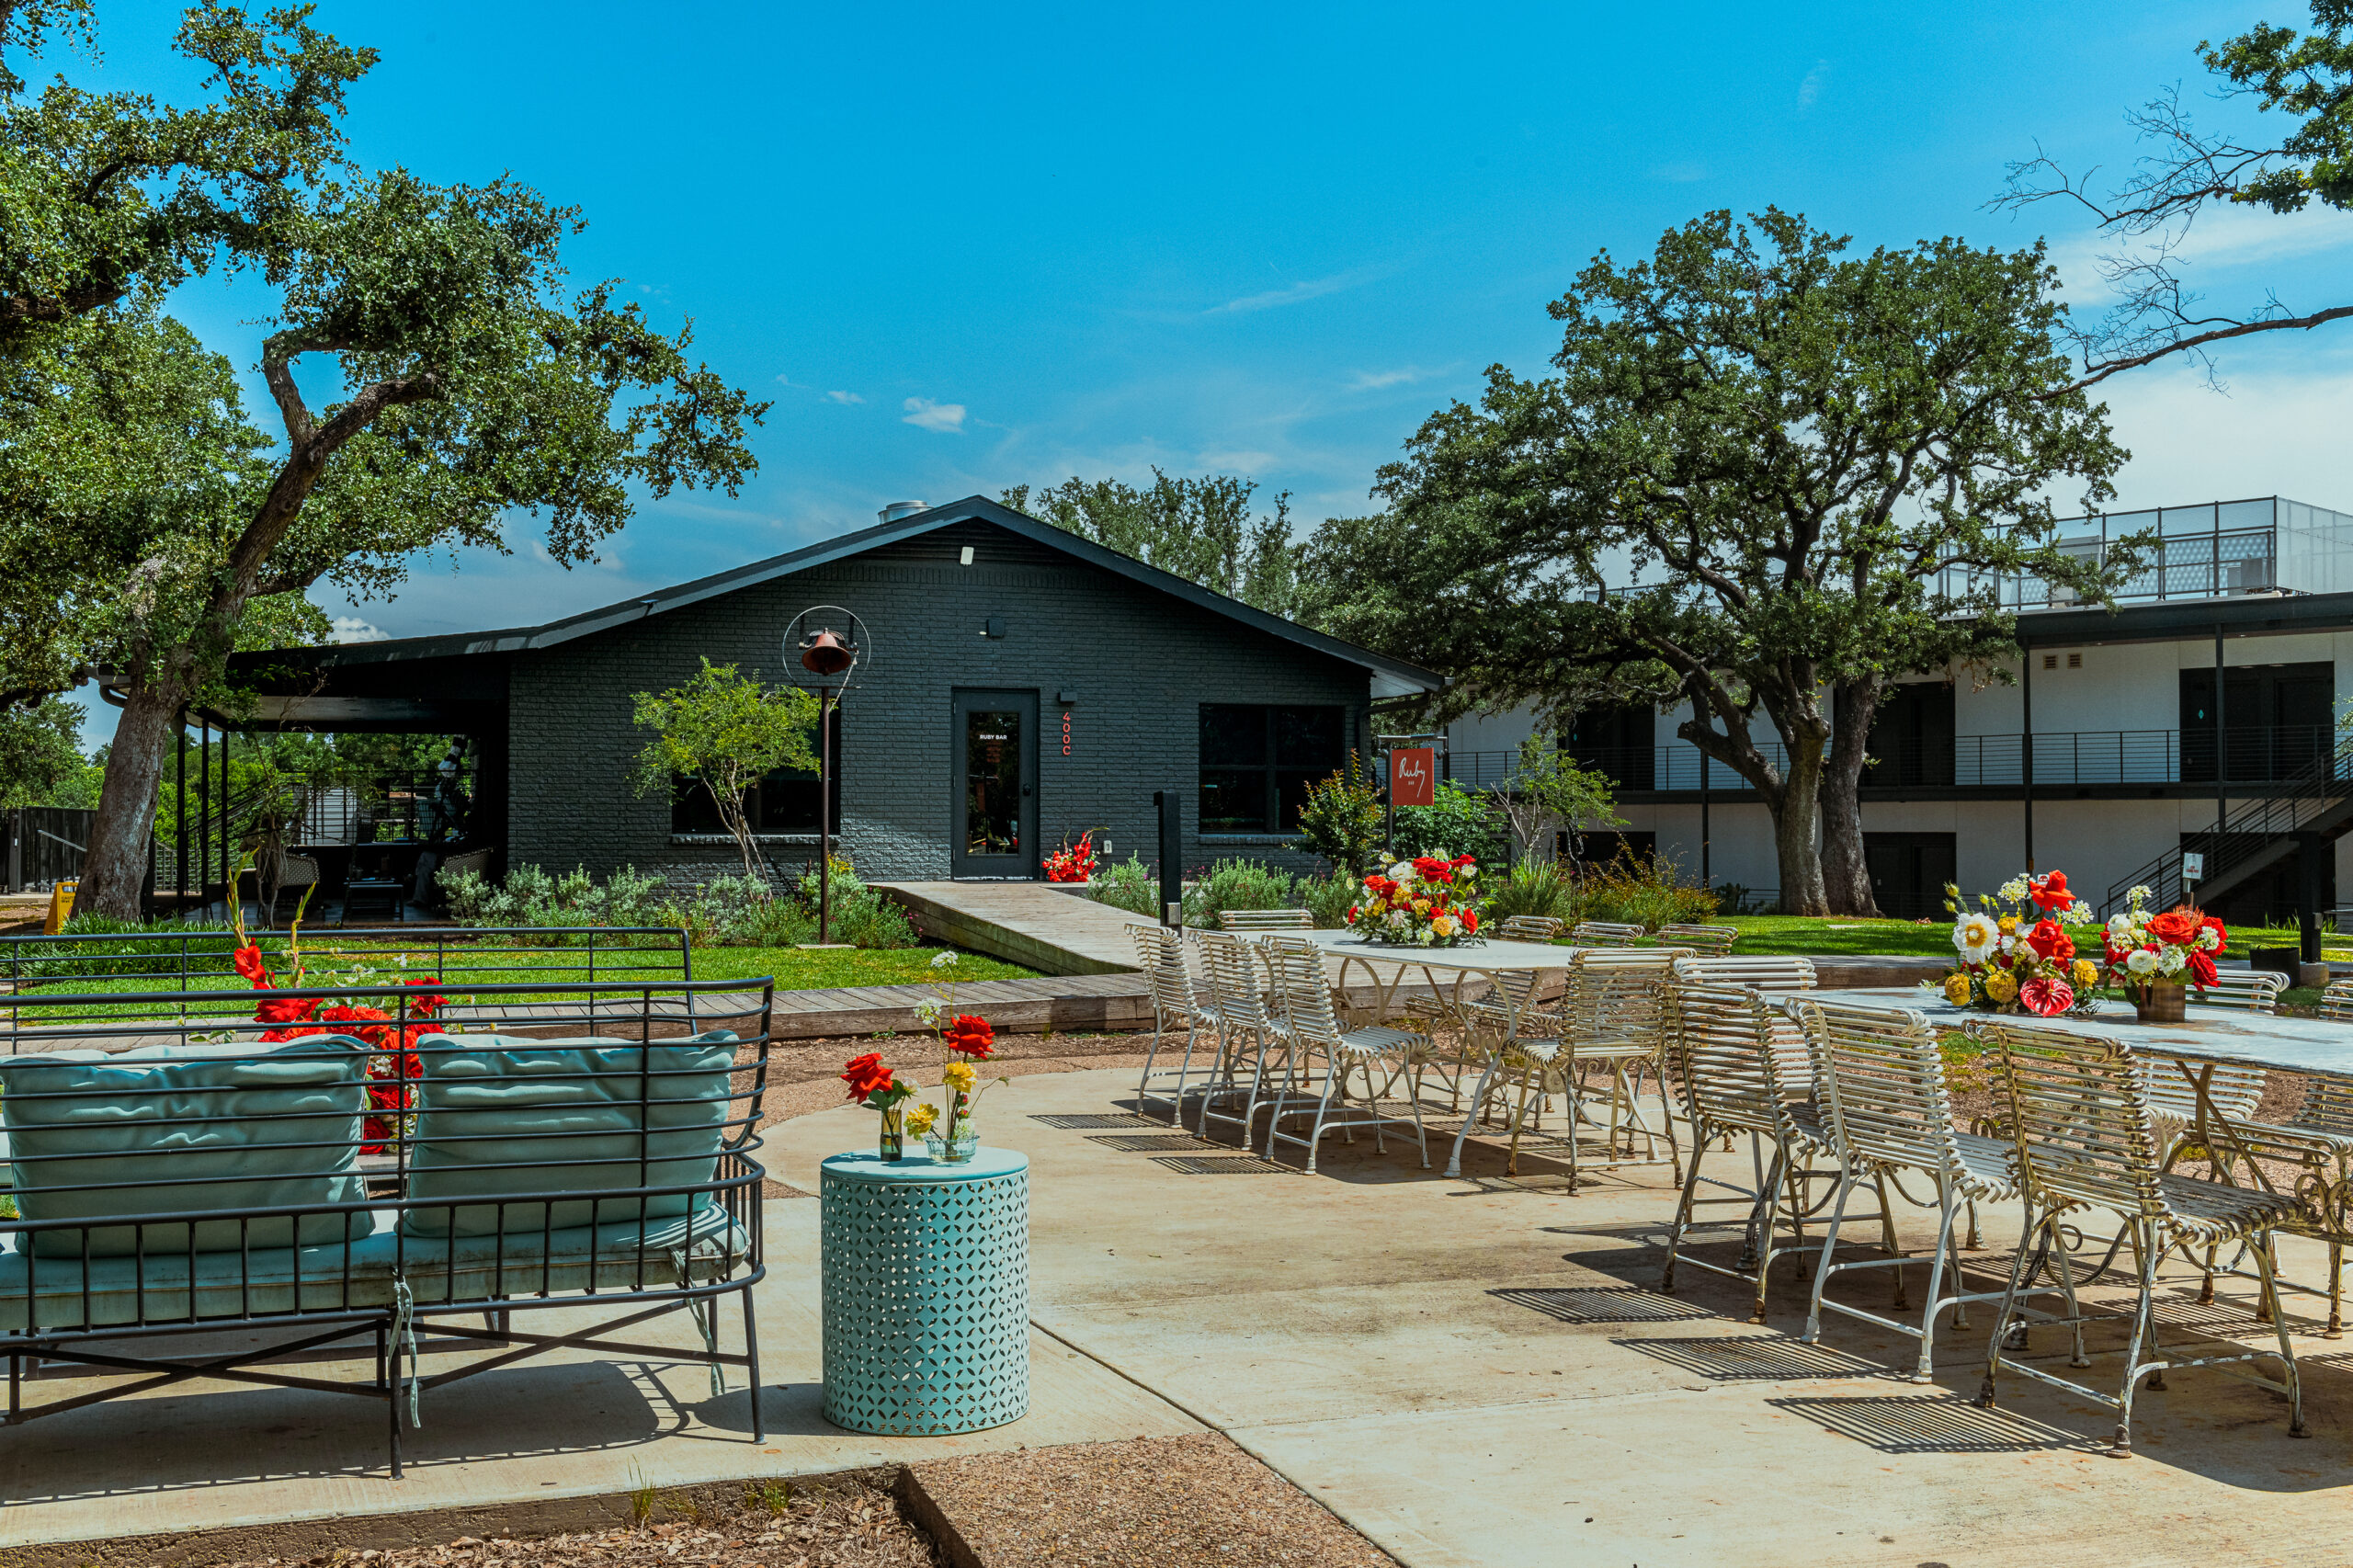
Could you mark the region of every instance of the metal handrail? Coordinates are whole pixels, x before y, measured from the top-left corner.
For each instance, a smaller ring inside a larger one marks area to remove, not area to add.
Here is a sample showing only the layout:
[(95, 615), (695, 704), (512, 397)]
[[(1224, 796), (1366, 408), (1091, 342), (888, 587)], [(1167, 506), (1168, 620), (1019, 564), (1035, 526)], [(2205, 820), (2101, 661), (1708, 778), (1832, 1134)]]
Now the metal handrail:
[(2353, 790), (2353, 735), (2347, 735), (2331, 750), (2316, 757), (2275, 792), (2225, 813), (2219, 826), (2197, 835), (2196, 843), (2172, 847), (2109, 888), (2101, 911), (2104, 917), (2124, 907), (2130, 889), (2140, 884), (2151, 888), (2153, 907), (2163, 909), (2186, 901), (2186, 888), (2181, 873), (2185, 851), (2205, 856), (2204, 880), (2211, 882), (2286, 834), (2292, 833)]

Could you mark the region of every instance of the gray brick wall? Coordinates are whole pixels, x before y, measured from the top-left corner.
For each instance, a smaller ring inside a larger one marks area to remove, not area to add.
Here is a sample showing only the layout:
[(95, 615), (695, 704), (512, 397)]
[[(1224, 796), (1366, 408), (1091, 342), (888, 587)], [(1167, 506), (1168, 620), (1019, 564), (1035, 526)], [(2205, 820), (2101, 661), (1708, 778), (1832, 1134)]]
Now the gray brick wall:
[[(517, 654), (510, 676), (512, 783), (509, 862), (608, 873), (622, 863), (685, 881), (735, 868), (733, 847), (673, 845), (666, 801), (632, 792), (629, 767), (646, 737), (630, 721), (634, 693), (676, 685), (705, 657), (780, 679), (786, 667), (779, 642), (791, 617), (813, 604), (842, 604), (864, 619), (874, 642), (872, 666), (847, 699), (843, 733), (843, 846), (864, 875), (879, 881), (947, 877), (953, 688), (985, 687), (1039, 691), (1039, 830), (1045, 849), (1092, 827), (1118, 854), (1157, 858), (1153, 791), (1180, 790), (1185, 802), (1187, 869), (1233, 855), (1309, 870), (1318, 862), (1272, 841), (1201, 840), (1197, 832), (1199, 708), (1203, 702), (1344, 704), (1349, 710), (1351, 744), (1366, 744), (1370, 683), (1364, 671), (1034, 545), (986, 523), (973, 522), (701, 602), (547, 650)], [(1062, 755), (1060, 690), (1073, 690), (1071, 756)], [(813, 848), (776, 850), (780, 865), (813, 858)], [(988, 617), (1004, 620), (1002, 640), (979, 635)], [(956, 563), (962, 544), (975, 548), (972, 567)]]

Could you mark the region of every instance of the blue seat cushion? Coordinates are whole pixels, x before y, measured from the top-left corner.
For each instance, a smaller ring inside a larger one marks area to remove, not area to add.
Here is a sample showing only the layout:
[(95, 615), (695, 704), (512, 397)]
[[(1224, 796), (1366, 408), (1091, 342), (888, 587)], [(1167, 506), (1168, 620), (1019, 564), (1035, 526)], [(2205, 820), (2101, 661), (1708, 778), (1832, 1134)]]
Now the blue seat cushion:
[(193, 1264), (195, 1321), (296, 1312), (316, 1312), (389, 1307), (395, 1301), (395, 1278), (404, 1278), (418, 1306), (563, 1291), (659, 1289), (677, 1282), (677, 1258), (685, 1254), (696, 1283), (734, 1278), (748, 1261), (747, 1233), (720, 1209), (708, 1207), (690, 1215), (574, 1228), (540, 1234), (424, 1238), (401, 1236), (391, 1223), (348, 1244), (164, 1256), (94, 1258), (85, 1270), (80, 1261), (27, 1256), (14, 1245), (0, 1253), (0, 1333), (67, 1330), (139, 1323), (191, 1319), (189, 1290)]
[(684, 1214), (704, 1195), (680, 1193), (647, 1199), (603, 1198), (549, 1203), (467, 1204), (460, 1200), (518, 1194), (619, 1194), (647, 1187), (696, 1185), (711, 1181), (728, 1119), (737, 1036), (724, 1030), (647, 1045), (609, 1039), (540, 1040), (494, 1035), (427, 1036), (417, 1043), (421, 1076), (408, 1151), (410, 1203), (400, 1224), (410, 1235), (470, 1235), (563, 1229), (640, 1217)]
[[(24, 1220), (85, 1221), (144, 1214), (235, 1211), (366, 1201), (356, 1162), (366, 1100), (367, 1046), (348, 1035), (319, 1035), (275, 1044), (168, 1045), (113, 1053), (86, 1051), (43, 1052), (0, 1060), (0, 1117), (7, 1131), (16, 1200)], [(284, 1247), (365, 1237), (374, 1223), (366, 1209), (299, 1217), (279, 1215), (30, 1232), (32, 1249), (42, 1256), (74, 1257), (97, 1257)]]

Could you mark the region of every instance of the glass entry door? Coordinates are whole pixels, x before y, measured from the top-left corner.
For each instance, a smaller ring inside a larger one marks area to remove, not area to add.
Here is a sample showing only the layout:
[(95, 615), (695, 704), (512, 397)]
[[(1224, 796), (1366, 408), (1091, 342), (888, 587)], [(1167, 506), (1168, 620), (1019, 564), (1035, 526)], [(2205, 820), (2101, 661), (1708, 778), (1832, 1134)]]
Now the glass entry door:
[(1037, 846), (1036, 801), (1038, 699), (1036, 692), (961, 691), (954, 694), (951, 742), (953, 767), (949, 872), (955, 878), (1032, 880), (1041, 875), (1041, 855)]

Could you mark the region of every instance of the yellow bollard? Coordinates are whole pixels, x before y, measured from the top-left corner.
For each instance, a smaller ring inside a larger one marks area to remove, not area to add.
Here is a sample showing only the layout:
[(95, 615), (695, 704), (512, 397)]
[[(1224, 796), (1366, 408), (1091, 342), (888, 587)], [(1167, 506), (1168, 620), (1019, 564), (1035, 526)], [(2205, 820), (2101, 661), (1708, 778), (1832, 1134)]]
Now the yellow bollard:
[(63, 881), (54, 885), (44, 926), (44, 935), (58, 935), (71, 916), (78, 885), (77, 881)]

